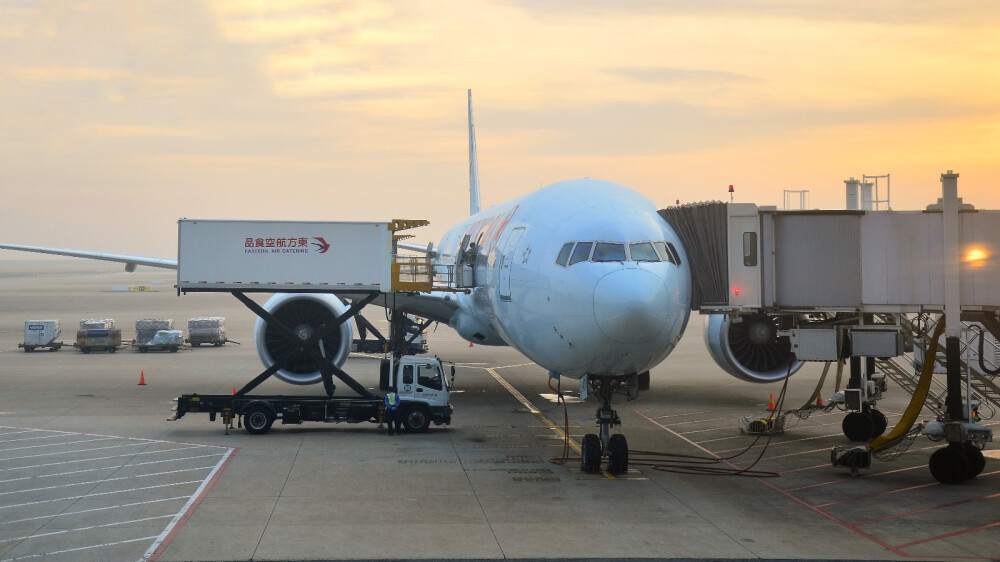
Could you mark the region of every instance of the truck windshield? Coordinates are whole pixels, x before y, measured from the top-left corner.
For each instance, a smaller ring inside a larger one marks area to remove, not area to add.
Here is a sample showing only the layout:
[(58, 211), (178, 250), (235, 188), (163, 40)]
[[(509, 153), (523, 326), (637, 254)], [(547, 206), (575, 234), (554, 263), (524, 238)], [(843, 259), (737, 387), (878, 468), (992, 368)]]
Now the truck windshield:
[(432, 365), (418, 365), (418, 384), (423, 387), (438, 390), (443, 390), (442, 375), (437, 365)]

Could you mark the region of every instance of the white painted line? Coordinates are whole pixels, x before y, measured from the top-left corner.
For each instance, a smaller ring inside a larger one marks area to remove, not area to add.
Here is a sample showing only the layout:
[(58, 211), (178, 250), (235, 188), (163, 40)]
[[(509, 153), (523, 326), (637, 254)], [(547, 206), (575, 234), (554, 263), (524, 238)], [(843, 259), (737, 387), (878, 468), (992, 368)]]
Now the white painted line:
[(49, 439), (53, 438), (64, 437), (64, 435), (58, 434), (53, 435), (48, 435), (35, 437), (31, 437), (20, 439), (0, 440), (0, 443), (5, 443), (25, 441), (43, 439)]
[(202, 494), (220, 471), (224, 467), (235, 450), (230, 447), (223, 456), (181, 509), (168, 524), (156, 540), (147, 550), (143, 556), (143, 560), (150, 558), (162, 542), (169, 536), (176, 525), (185, 518), (188, 511), (195, 503), (199, 501)]
[(8, 448), (4, 449), (0, 448), (0, 453), (5, 453), (10, 451), (48, 447), (71, 445), (81, 443), (110, 440), (114, 438), (106, 437), (91, 439), (61, 443), (56, 443), (36, 445)]
[(42, 519), (54, 519), (60, 517), (75, 515), (100, 511), (109, 510), (170, 501), (185, 500), (189, 496), (175, 496), (173, 497), (126, 504), (115, 505), (72, 512), (63, 512), (34, 517), (5, 521), (0, 522), (6, 524), (24, 522)]
[(3, 460), (14, 460), (35, 458), (71, 454), (76, 453), (110, 449), (133, 446), (148, 446), (150, 443), (144, 442), (131, 444), (117, 445), (112, 446), (87, 449), (74, 450), (25, 456), (8, 458)]
[(172, 449), (167, 449), (124, 454), (73, 460), (18, 467), (11, 467), (0, 470), (0, 472), (4, 471), (8, 471), (32, 469), (71, 464), (76, 464), (86, 462), (91, 462), (99, 460), (104, 460), (123, 457), (135, 457), (141, 455), (149, 455), (184, 450), (195, 448), (199, 448), (199, 446), (194, 445)]
[(27, 502), (19, 504), (5, 505), (0, 506), (0, 510), (21, 507), (29, 506), (47, 503), (85, 498), (89, 499), (102, 496), (132, 492), (176, 486), (199, 483), (199, 480), (189, 481), (135, 488), (115, 491), (80, 495), (66, 497), (47, 500), (43, 500), (32, 502)]
[(7, 542), (21, 541), (46, 537), (63, 534), (117, 526), (161, 519), (170, 518), (171, 514), (163, 515), (105, 524), (99, 525), (54, 531), (4, 539), (0, 539), (0, 544)]
[[(223, 453), (215, 453), (213, 454), (162, 460), (131, 464), (127, 464), (63, 472), (58, 473), (34, 475), (4, 480), (0, 480), (0, 484), (11, 482), (64, 476), (104, 470), (114, 470), (114, 471), (148, 465), (183, 461), (202, 458), (215, 457)], [(124, 456), (135, 456), (133, 455), (121, 455)]]
[(98, 485), (110, 482), (158, 476), (198, 470), (208, 470), (213, 467), (201, 467), (154, 473), (131, 476), (108, 478), (99, 480), (70, 483), (60, 485), (17, 490), (4, 492), (0, 492), (0, 496), (14, 494), (18, 494), (63, 488), (94, 484)]
[(0, 559), (3, 562), (14, 562), (34, 558), (49, 557), (61, 554), (101, 548), (142, 541), (149, 540), (156, 538), (151, 536), (114, 542), (75, 548), (32, 555), (15, 558), (5, 559)]

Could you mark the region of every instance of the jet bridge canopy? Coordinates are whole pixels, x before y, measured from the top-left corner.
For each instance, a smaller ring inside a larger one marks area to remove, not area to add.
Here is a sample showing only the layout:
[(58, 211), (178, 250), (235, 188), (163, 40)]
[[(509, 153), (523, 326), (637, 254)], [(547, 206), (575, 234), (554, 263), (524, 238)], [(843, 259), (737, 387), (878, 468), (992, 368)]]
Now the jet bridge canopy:
[[(1000, 210), (976, 210), (970, 205), (960, 206), (953, 216), (945, 212), (942, 205), (933, 205), (922, 211), (780, 211), (751, 204), (728, 204), (715, 202), (673, 207), (659, 211), (682, 239), (692, 265), (693, 286), (697, 287), (691, 309), (709, 313), (741, 312), (854, 311), (869, 313), (945, 312), (946, 280), (957, 269), (959, 301), (962, 311), (1000, 310)], [(945, 224), (952, 219), (957, 225), (957, 256), (946, 241)]]

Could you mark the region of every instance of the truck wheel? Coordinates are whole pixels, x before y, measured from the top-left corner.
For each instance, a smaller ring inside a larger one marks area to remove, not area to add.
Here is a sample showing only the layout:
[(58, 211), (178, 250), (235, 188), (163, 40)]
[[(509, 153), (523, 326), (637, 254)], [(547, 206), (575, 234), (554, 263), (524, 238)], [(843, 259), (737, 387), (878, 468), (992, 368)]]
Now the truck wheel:
[(252, 404), (245, 409), (243, 413), (243, 421), (247, 432), (253, 434), (257, 435), (266, 433), (272, 425), (276, 417), (272, 410), (265, 404)]
[(410, 406), (403, 411), (403, 425), (408, 433), (422, 433), (426, 432), (430, 424), (430, 417), (426, 409), (420, 406)]
[(146, 353), (148, 352), (148, 348), (146, 347), (139, 347), (140, 354), (141, 353)]
[(27, 353), (32, 351), (33, 349), (32, 347), (28, 346), (24, 346), (24, 351)]
[(200, 342), (191, 342), (191, 346), (194, 347), (198, 347), (200, 346)]
[(91, 349), (87, 347), (81, 348), (81, 350), (84, 354), (89, 354), (91, 351)]
[(109, 353), (115, 353), (117, 350), (117, 348), (113, 347), (109, 347), (108, 350)]
[(172, 353), (176, 352), (178, 351), (178, 347), (176, 346), (171, 346), (169, 351)]

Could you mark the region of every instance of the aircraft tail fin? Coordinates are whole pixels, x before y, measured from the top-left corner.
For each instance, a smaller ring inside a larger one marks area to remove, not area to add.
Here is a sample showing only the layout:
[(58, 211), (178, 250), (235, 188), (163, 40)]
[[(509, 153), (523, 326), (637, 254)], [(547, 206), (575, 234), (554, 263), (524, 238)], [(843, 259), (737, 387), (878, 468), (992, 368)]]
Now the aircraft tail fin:
[(469, 137), (469, 165), (470, 187), (470, 215), (474, 215), (480, 211), (479, 184), (475, 132), (473, 117), (472, 96), (471, 89), (468, 89), (468, 115)]

